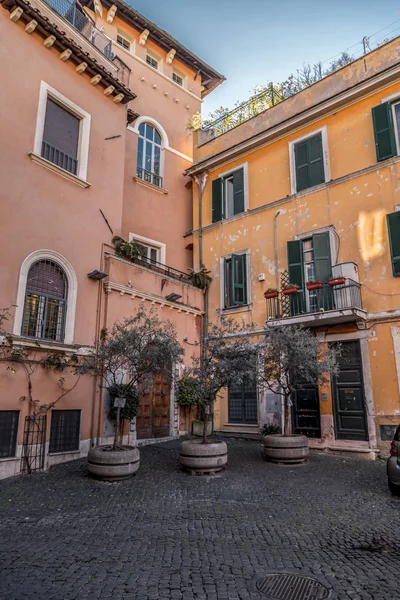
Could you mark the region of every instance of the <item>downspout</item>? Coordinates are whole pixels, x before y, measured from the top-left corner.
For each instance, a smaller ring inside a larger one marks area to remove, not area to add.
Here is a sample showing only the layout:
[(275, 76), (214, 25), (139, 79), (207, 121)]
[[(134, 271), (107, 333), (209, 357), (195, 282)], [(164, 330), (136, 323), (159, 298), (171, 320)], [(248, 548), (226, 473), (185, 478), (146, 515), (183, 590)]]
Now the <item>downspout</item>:
[(203, 232), (202, 219), (203, 201), (202, 203), (203, 196), (203, 192), (207, 179), (209, 173), (205, 172), (200, 175), (194, 177), (198, 187), (198, 225), (199, 247), (199, 265), (200, 269), (204, 267), (203, 260)]
[(279, 282), (278, 261), (277, 238), (277, 216), (282, 213), (279, 209), (274, 216), (273, 221), (273, 233), (274, 255), (274, 261), (275, 275), (275, 279), (276, 289), (279, 289)]

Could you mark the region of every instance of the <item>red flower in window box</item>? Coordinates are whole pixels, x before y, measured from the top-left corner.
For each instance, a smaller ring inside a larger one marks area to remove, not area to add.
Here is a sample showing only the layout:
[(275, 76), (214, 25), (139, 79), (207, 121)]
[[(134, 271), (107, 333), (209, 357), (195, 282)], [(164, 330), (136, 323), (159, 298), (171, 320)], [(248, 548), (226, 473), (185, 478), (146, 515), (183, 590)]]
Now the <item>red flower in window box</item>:
[(342, 276), (338, 277), (332, 277), (328, 280), (328, 284), (331, 286), (344, 285), (346, 282), (346, 278)]
[(312, 290), (322, 289), (323, 285), (323, 283), (319, 281), (310, 281), (306, 283), (306, 286), (307, 290), (311, 291)]
[(299, 286), (296, 284), (288, 284), (282, 291), (283, 294), (285, 295), (289, 295), (294, 294), (298, 292)]
[(275, 289), (269, 288), (271, 289), (267, 289), (264, 293), (264, 297), (267, 299), (276, 298), (279, 296), (279, 293), (277, 289)]

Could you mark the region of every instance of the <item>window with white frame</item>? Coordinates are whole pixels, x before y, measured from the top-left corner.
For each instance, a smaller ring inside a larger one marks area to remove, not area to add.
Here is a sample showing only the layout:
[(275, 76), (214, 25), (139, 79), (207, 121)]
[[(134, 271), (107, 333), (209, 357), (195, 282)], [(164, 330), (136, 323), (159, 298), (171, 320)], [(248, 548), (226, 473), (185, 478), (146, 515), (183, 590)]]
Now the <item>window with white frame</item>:
[(121, 30), (118, 30), (117, 35), (117, 44), (129, 52), (131, 52), (132, 51), (132, 47), (133, 41), (131, 36), (125, 32)]
[(223, 272), (223, 276), (222, 280), (223, 284), (223, 299), (222, 308), (228, 309), (243, 306), (249, 303), (248, 265), (248, 257), (247, 253), (239, 253), (224, 257), (222, 265)]
[(155, 263), (160, 262), (160, 249), (149, 245), (137, 242), (138, 246), (140, 247), (141, 259), (149, 263)]
[(137, 160), (137, 177), (158, 187), (163, 187), (163, 180), (161, 170), (161, 156), (162, 144), (161, 135), (153, 125), (143, 122), (139, 127), (138, 149)]
[(157, 70), (158, 70), (159, 65), (159, 61), (155, 58), (149, 54), (147, 54), (146, 57), (146, 63), (153, 68)]
[(165, 264), (166, 246), (164, 243), (131, 233), (130, 232), (129, 238), (130, 242), (135, 243), (140, 254), (139, 259), (144, 261), (150, 264), (160, 263)]
[(181, 75), (174, 71), (172, 77), (173, 81), (179, 85), (183, 87), (184, 82), (184, 78)]
[(87, 173), (90, 129), (90, 115), (46, 83), (42, 81), (40, 90), (38, 114), (36, 129), (33, 155), (40, 157), (63, 171), (85, 180)]
[(330, 180), (328, 156), (327, 134), (325, 126), (323, 128), (295, 140), (289, 143), (291, 178), (291, 190), (293, 194), (315, 186)]
[(247, 198), (247, 162), (246, 164), (229, 172), (222, 174), (216, 179), (212, 181), (212, 222), (216, 222), (230, 217), (240, 213), (246, 210)]

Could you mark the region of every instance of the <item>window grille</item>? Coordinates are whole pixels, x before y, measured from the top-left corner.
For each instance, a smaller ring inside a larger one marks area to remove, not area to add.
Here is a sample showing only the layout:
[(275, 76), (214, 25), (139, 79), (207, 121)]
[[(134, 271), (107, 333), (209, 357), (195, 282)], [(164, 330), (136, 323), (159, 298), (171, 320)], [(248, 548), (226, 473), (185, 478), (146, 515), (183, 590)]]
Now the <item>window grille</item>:
[(42, 157), (76, 176), (78, 164), (78, 148), (80, 124), (80, 119), (67, 110), (62, 107), (50, 98), (47, 101), (41, 153)]
[(16, 446), (18, 427), (19, 411), (0, 411), (0, 458), (6, 458), (15, 456), (16, 452)]
[(52, 410), (49, 452), (52, 453), (79, 450), (80, 427), (81, 411), (79, 410)]
[(25, 336), (62, 342), (64, 338), (67, 293), (68, 287), (66, 275), (59, 265), (50, 260), (42, 260), (33, 264), (29, 271), (27, 280), (24, 315), (21, 335)]
[(138, 149), (137, 162), (137, 177), (161, 188), (163, 184), (161, 173), (161, 137), (157, 130), (151, 125), (147, 123), (142, 123), (139, 127)]

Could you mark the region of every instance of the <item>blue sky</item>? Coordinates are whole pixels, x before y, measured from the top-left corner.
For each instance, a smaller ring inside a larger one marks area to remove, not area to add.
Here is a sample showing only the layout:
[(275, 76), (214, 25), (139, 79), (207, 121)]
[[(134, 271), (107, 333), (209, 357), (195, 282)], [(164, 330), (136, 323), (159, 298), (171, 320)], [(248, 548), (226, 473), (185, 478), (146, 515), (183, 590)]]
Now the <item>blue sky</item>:
[(371, 36), (371, 48), (384, 37), (400, 33), (400, 2), (396, 0), (300, 0), (127, 0), (140, 12), (166, 30), (183, 44), (226, 77), (227, 81), (207, 97), (203, 105), (203, 115), (222, 105), (231, 107), (238, 100), (245, 100), (256, 85), (271, 81), (282, 81), (305, 62), (313, 63), (327, 60), (357, 43), (349, 52), (361, 53), (361, 41), (364, 36)]

